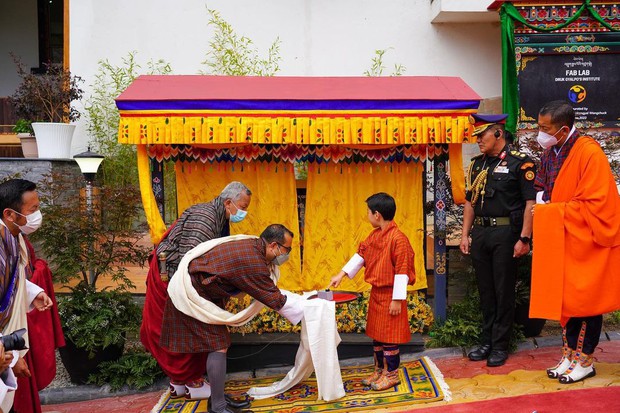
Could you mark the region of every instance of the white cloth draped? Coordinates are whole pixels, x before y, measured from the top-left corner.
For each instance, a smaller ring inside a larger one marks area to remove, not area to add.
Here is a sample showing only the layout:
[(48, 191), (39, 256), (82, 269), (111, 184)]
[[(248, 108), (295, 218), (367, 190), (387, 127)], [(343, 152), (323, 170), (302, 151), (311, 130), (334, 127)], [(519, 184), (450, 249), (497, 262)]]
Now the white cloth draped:
[[(20, 248), (18, 264), (18, 278), (15, 285), (17, 289), (13, 305), (12, 315), (2, 332), (2, 335), (7, 335), (22, 328), (27, 328), (27, 312), (30, 305), (28, 287), (28, 282), (25, 273), (26, 266), (28, 265), (28, 257), (27, 248), (23, 236), (19, 233), (18, 238)], [(13, 404), (14, 396), (14, 391), (17, 386), (16, 381), (13, 388), (13, 382), (10, 378), (12, 371), (7, 378), (8, 382), (3, 382), (4, 386), (2, 386), (4, 396), (0, 401), (0, 407), (4, 412), (8, 412)], [(19, 353), (19, 356), (14, 359), (13, 365), (16, 363), (18, 358), (24, 357), (28, 349), (18, 351), (13, 354)], [(25, 341), (26, 346), (29, 347), (28, 333), (26, 332), (23, 337)], [(1, 219), (0, 224), (7, 227)]]
[(285, 391), (309, 377), (314, 370), (317, 379), (318, 393), (317, 400), (332, 401), (344, 397), (345, 394), (337, 352), (337, 347), (341, 340), (336, 328), (335, 311), (335, 302), (318, 299), (304, 301), (304, 317), (302, 321), (301, 342), (296, 355), (294, 366), (282, 380), (265, 387), (254, 387), (248, 390), (248, 394), (256, 399), (262, 399), (272, 397)]
[[(168, 293), (174, 306), (183, 313), (205, 323), (219, 325), (226, 325), (238, 327), (247, 323), (261, 311), (265, 305), (254, 299), (247, 308), (235, 314), (229, 312), (200, 296), (192, 285), (188, 269), (191, 261), (217, 246), (224, 243), (237, 240), (254, 239), (259, 237), (246, 235), (234, 235), (226, 237), (217, 238), (200, 244), (187, 252), (180, 262), (176, 272), (171, 279), (168, 286)], [(279, 268), (274, 265), (271, 269), (271, 277), (275, 284), (279, 278)]]

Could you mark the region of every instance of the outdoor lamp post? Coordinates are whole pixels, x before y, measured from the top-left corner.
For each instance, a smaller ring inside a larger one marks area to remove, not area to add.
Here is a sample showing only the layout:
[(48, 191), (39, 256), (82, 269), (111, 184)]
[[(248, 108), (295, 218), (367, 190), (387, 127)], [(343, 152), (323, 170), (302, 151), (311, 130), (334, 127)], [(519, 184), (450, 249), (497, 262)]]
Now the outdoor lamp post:
[(104, 158), (104, 156), (90, 151), (90, 146), (87, 151), (75, 155), (74, 158), (78, 165), (83, 175), (86, 182), (86, 198), (87, 212), (92, 213), (92, 194), (93, 182), (99, 167)]
[[(86, 204), (86, 208), (89, 219), (93, 220), (93, 182), (99, 167), (105, 156), (90, 151), (90, 146), (87, 151), (75, 155), (74, 158), (78, 165), (84, 177), (86, 184), (85, 190)], [(94, 270), (90, 265), (89, 268), (89, 279), (91, 283), (93, 282), (95, 277)], [(91, 243), (89, 247), (89, 256), (92, 252), (94, 247)]]

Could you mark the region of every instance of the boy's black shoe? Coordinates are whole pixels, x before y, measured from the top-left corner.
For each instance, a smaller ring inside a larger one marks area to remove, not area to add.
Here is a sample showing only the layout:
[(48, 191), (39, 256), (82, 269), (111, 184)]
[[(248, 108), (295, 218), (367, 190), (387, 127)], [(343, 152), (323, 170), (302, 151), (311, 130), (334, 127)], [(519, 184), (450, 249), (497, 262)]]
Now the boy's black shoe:
[(473, 361), (479, 361), (484, 360), (488, 358), (490, 353), (491, 353), (491, 346), (488, 344), (484, 344), (486, 345), (481, 345), (477, 347), (469, 353), (468, 354), (468, 358)]

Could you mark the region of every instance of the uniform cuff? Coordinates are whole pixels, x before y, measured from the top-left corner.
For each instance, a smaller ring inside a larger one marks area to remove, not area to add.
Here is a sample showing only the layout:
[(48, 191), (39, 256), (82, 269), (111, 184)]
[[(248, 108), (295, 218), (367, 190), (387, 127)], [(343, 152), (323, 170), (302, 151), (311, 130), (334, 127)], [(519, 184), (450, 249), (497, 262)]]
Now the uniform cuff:
[(352, 279), (359, 271), (364, 265), (364, 259), (360, 255), (356, 253), (342, 269), (342, 271), (346, 273), (348, 277)]
[(396, 274), (394, 278), (394, 282), (392, 300), (405, 300), (407, 297), (407, 286), (409, 278), (406, 274)]

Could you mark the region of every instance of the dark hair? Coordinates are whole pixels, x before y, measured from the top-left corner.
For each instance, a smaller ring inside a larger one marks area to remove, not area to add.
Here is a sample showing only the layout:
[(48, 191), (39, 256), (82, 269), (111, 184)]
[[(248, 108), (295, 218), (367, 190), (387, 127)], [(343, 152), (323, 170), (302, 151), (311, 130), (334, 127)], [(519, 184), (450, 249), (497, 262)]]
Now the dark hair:
[(395, 201), (393, 197), (386, 193), (381, 192), (373, 195), (366, 199), (366, 202), (368, 207), (372, 213), (378, 212), (382, 215), (383, 219), (390, 221), (393, 220), (396, 210), (396, 206)]
[(23, 205), (23, 193), (36, 190), (36, 184), (30, 181), (22, 179), (11, 179), (0, 184), (0, 214), (3, 214), (4, 210), (7, 208), (11, 209), (17, 212), (20, 212)]
[(281, 224), (272, 224), (267, 226), (260, 236), (263, 239), (268, 243), (276, 242), (280, 244), (285, 244), (285, 234), (289, 234), (292, 239), (294, 236), (293, 232)]
[(549, 114), (551, 117), (551, 123), (555, 126), (567, 126), (572, 129), (574, 123), (575, 117), (574, 109), (567, 101), (561, 100), (557, 100), (546, 103), (539, 111), (539, 115), (545, 115)]

